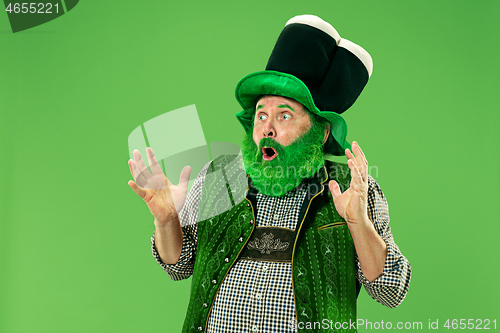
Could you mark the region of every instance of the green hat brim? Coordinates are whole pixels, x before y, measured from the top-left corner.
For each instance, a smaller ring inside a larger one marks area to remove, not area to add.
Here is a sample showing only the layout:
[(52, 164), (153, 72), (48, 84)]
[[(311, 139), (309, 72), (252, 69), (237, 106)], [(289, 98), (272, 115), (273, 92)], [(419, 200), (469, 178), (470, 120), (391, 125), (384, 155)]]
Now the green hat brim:
[(345, 154), (345, 149), (351, 148), (350, 144), (346, 141), (347, 131), (347, 125), (344, 119), (340, 115), (333, 111), (321, 111), (315, 105), (309, 89), (301, 80), (294, 76), (286, 73), (266, 70), (249, 74), (238, 82), (235, 92), (236, 98), (243, 110), (235, 115), (246, 131), (252, 128), (255, 112), (255, 104), (260, 96), (267, 95), (276, 95), (291, 98), (302, 104), (311, 112), (328, 120), (331, 125), (331, 135), (334, 140), (328, 140), (325, 147), (325, 152), (334, 155), (341, 156)]

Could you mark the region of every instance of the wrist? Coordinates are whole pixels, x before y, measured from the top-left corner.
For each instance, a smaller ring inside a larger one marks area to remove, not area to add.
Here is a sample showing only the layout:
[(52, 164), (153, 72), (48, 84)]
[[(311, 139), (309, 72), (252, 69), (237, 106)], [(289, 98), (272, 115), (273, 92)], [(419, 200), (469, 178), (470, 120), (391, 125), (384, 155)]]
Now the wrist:
[(155, 217), (154, 224), (156, 228), (162, 228), (167, 227), (178, 221), (178, 218), (177, 213), (174, 213), (169, 216), (158, 218)]
[(373, 222), (367, 217), (369, 216), (363, 216), (363, 217), (359, 219), (351, 220), (346, 221), (349, 228), (351, 232), (356, 231), (360, 232), (373, 229), (374, 230)]

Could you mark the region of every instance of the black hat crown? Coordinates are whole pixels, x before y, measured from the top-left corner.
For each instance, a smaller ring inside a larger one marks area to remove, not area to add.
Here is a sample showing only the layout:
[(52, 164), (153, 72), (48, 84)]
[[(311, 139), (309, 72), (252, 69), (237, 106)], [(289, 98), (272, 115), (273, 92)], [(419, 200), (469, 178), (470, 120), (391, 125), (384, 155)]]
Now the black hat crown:
[(293, 18), (287, 22), (278, 39), (267, 64), (266, 70), (276, 71), (293, 75), (305, 83), (309, 89), (317, 109), (324, 111), (333, 111), (340, 114), (346, 110), (354, 103), (366, 84), (372, 71), (372, 61), (369, 54), (359, 46), (345, 39), (342, 39), (335, 29), (328, 23), (316, 16), (310, 15), (301, 15)]

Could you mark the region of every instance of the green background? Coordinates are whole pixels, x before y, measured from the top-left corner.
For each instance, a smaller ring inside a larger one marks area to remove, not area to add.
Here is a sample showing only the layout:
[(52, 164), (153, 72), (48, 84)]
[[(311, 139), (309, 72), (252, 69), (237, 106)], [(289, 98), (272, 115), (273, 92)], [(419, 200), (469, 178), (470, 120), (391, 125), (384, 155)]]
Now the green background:
[[(357, 103), (344, 114), (349, 127), (348, 140), (359, 141), (389, 202), (394, 238), (412, 265), (413, 273), (409, 294), (398, 309), (384, 308), (362, 291), (358, 303), (358, 317), (374, 322), (422, 321), (426, 329), (429, 318), (442, 324), (447, 318), (498, 319), (499, 167), (498, 42), (500, 2), (496, 1), (312, 1), (257, 1), (183, 2), (95, 1), (81, 1), (71, 12), (41, 26), (15, 34), (11, 32), (6, 13), (0, 15), (0, 137), (1, 141), (0, 312), (0, 332), (179, 332), (186, 311), (190, 281), (172, 282), (153, 260), (148, 242), (153, 230), (153, 220), (146, 206), (127, 185), (129, 178), (127, 137), (133, 129), (158, 115), (191, 104), (196, 104), (207, 142), (240, 142), (243, 132), (234, 115), (240, 109), (234, 97), (234, 85), (246, 74), (263, 69), (280, 31), (288, 19), (299, 14), (316, 14), (332, 24), (342, 36), (363, 46), (374, 58), (374, 73)], [(181, 123), (186, 135), (190, 135), (189, 123)]]

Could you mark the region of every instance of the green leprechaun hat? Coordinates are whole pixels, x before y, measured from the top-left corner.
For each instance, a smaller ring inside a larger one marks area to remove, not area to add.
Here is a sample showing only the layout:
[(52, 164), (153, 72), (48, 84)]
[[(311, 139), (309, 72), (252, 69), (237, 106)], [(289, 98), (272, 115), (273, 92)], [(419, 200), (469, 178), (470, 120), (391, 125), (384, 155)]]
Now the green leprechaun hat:
[(259, 97), (263, 95), (276, 95), (291, 98), (301, 103), (311, 112), (329, 121), (331, 125), (331, 134), (325, 145), (325, 153), (341, 156), (350, 145), (346, 140), (347, 132), (347, 125), (341, 114), (353, 104), (365, 86), (372, 72), (373, 65), (371, 56), (360, 46), (340, 37), (332, 25), (313, 15), (300, 15), (289, 20), (286, 24), (277, 41), (264, 71), (255, 72), (244, 77), (237, 85), (235, 93), (237, 100), (244, 109), (236, 115), (246, 131), (252, 128), (255, 111), (255, 105)]

